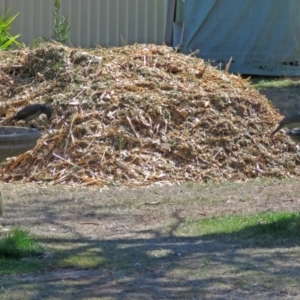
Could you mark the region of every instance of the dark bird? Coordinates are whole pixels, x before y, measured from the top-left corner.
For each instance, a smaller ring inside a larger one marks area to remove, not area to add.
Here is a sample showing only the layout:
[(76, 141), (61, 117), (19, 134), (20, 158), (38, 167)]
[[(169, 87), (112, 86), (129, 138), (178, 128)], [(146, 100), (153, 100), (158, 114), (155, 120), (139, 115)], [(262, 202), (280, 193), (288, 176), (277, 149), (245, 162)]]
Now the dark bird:
[(300, 130), (286, 130), (285, 134), (286, 133), (295, 143), (300, 143)]
[(300, 114), (296, 113), (292, 113), (284, 117), (280, 122), (277, 128), (272, 132), (271, 136), (272, 136), (276, 133), (281, 129), (285, 127), (289, 129), (291, 129), (295, 128), (300, 127)]
[(48, 120), (50, 119), (52, 115), (52, 111), (50, 107), (46, 105), (42, 104), (33, 104), (27, 106), (22, 109), (15, 115), (7, 119), (3, 122), (4, 125), (12, 121), (13, 120), (20, 121), (18, 120), (23, 120), (25, 121), (27, 126), (28, 126), (28, 122), (38, 117), (42, 114), (46, 115)]

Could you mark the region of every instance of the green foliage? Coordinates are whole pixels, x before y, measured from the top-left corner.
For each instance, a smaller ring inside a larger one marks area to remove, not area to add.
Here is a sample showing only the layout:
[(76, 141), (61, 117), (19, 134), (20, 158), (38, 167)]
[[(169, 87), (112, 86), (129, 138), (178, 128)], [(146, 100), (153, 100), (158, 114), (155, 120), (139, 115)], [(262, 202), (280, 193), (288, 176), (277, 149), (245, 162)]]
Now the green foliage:
[(300, 212), (282, 212), (262, 212), (245, 216), (241, 215), (228, 215), (217, 217), (206, 218), (198, 220), (190, 221), (185, 226), (179, 233), (183, 232), (186, 234), (193, 236), (205, 236), (209, 237), (214, 236), (220, 236), (227, 237), (245, 243), (248, 241), (257, 245), (268, 245), (292, 242), (293, 243), (299, 243), (300, 219)]
[(7, 258), (20, 259), (24, 257), (28, 257), (39, 254), (43, 253), (43, 249), (41, 245), (37, 243), (34, 239), (28, 232), (24, 231), (19, 228), (14, 228), (5, 236), (0, 239), (0, 258), (5, 259)]
[(67, 42), (69, 33), (71, 29), (71, 27), (68, 20), (65, 16), (59, 17), (59, 13), (61, 6), (60, 0), (53, 0), (55, 9), (53, 13), (52, 11), (54, 24), (53, 30), (52, 37), (55, 41), (65, 44)]
[(17, 38), (21, 35), (19, 34), (13, 36), (9, 33), (12, 23), (18, 15), (18, 14), (15, 15), (11, 17), (8, 16), (9, 12), (9, 9), (5, 14), (4, 16), (0, 16), (0, 50), (7, 50), (13, 46), (19, 47), (23, 46), (17, 41)]

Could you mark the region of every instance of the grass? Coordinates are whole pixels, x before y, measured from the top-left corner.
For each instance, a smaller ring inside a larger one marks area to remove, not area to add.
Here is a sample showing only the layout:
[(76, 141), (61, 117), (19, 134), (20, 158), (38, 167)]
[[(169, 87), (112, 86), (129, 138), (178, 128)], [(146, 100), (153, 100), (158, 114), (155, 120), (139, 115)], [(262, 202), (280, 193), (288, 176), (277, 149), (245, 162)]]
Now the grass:
[(34, 237), (27, 232), (18, 228), (14, 228), (5, 236), (0, 239), (0, 258), (5, 259), (18, 259), (30, 257), (42, 254), (43, 252), (43, 248), (40, 244), (35, 241)]
[(24, 274), (28, 273), (39, 272), (45, 269), (44, 263), (42, 266), (43, 261), (35, 259), (22, 260), (10, 259), (0, 259), (0, 275), (7, 275)]
[(46, 258), (24, 255), (22, 259), (6, 258), (0, 260), (0, 284), (4, 292), (4, 299), (92, 299), (141, 298), (145, 295), (160, 299), (168, 299), (170, 290), (179, 299), (193, 299), (201, 294), (210, 299), (222, 299), (224, 294), (229, 299), (277, 299), (283, 293), (293, 296), (300, 295), (298, 280), (299, 240), (300, 215), (298, 211), (300, 187), (297, 178), (282, 180), (258, 179), (244, 183), (229, 182), (220, 184), (210, 183), (205, 184), (191, 183), (180, 185), (134, 189), (73, 188), (59, 186), (17, 185), (3, 187), (6, 208), (2, 224), (10, 227), (17, 224), (35, 236), (51, 254)]
[(35, 258), (42, 254), (44, 249), (40, 244), (36, 242), (33, 236), (28, 232), (16, 227), (4, 236), (0, 238), (0, 274), (7, 274), (5, 275), (20, 273), (25, 273), (39, 271), (41, 270), (41, 266), (45, 264), (45, 261)]
[(252, 78), (251, 76), (251, 81), (254, 87), (259, 90), (259, 89), (270, 88), (299, 88), (300, 86), (300, 81), (290, 78), (282, 77), (284, 78), (278, 77), (273, 77), (257, 76), (253, 76)]
[[(110, 247), (109, 242), (101, 241), (95, 241), (93, 248), (89, 248), (79, 252), (73, 251), (70, 247), (67, 251), (53, 247), (53, 256), (56, 257), (47, 263), (42, 260), (23, 260), (18, 263), (10, 258), (16, 258), (32, 256), (41, 253), (41, 248), (28, 234), (16, 228), (11, 234), (1, 241), (0, 246), (0, 254), (10, 259), (2, 260), (0, 273), (7, 274), (27, 272), (31, 272), (39, 270), (43, 270), (47, 267), (72, 268), (80, 269), (97, 268), (101, 267), (108, 268), (116, 268), (122, 270), (132, 269), (134, 263), (137, 259), (144, 265), (152, 265), (151, 261), (159, 258), (168, 257), (172, 251), (167, 249), (155, 249), (147, 251), (147, 254), (140, 256), (138, 250), (121, 242), (117, 247)], [(205, 239), (218, 239), (238, 243), (242, 246), (268, 246), (292, 243), (297, 244), (299, 240), (300, 224), (300, 213), (296, 212), (282, 212), (260, 212), (255, 214), (245, 215), (225, 215), (217, 217), (209, 217), (196, 220), (189, 220), (185, 222), (174, 232), (175, 236), (198, 237)], [(104, 253), (109, 253), (110, 260)]]
[(300, 241), (299, 237), (300, 227), (300, 212), (282, 212), (262, 212), (245, 216), (241, 215), (226, 215), (218, 217), (204, 218), (204, 219), (189, 221), (180, 229), (178, 233), (190, 236), (204, 236), (211, 237), (212, 235), (225, 236), (230, 235), (230, 238), (239, 240), (241, 244), (245, 243), (248, 244), (250, 240), (252, 244), (261, 246), (272, 243), (279, 246), (282, 242), (286, 243), (290, 242), (296, 244)]
[(92, 251), (85, 251), (85, 252), (74, 254), (67, 257), (62, 260), (59, 264), (62, 267), (71, 267), (80, 269), (93, 268), (98, 267), (105, 264), (108, 261), (100, 255), (98, 255)]

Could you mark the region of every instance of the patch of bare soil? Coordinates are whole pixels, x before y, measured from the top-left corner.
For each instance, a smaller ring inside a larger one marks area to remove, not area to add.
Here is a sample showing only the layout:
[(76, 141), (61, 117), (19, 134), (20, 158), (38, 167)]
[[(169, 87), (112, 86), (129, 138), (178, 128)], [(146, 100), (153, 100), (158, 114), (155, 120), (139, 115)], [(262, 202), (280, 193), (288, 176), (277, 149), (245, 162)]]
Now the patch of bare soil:
[[(181, 228), (191, 221), (213, 216), (241, 214), (245, 215), (261, 211), (299, 211), (300, 201), (300, 186), (297, 180), (275, 181), (255, 181), (246, 183), (210, 184), (202, 185), (194, 183), (161, 187), (155, 186), (134, 189), (124, 188), (108, 188), (110, 189), (67, 187), (60, 186), (50, 187), (38, 186), (33, 184), (21, 185), (2, 185), (5, 202), (5, 214), (1, 221), (5, 227), (20, 225), (37, 236), (39, 241), (44, 244), (49, 252), (43, 259), (45, 263), (39, 273), (4, 276), (0, 277), (1, 299), (180, 299), (293, 299), (300, 295), (299, 272), (299, 240), (292, 243), (283, 242), (277, 245), (252, 246), (250, 241), (232, 239), (232, 234), (197, 236), (179, 234)], [(84, 261), (90, 259), (96, 262), (92, 268), (84, 266)], [(77, 264), (83, 259), (83, 265)], [(78, 260), (70, 260), (74, 256)]]
[(289, 88), (291, 87), (285, 88), (275, 88), (269, 87), (271, 88), (265, 88), (261, 90), (261, 93), (265, 95), (276, 107), (281, 114), (285, 115), (292, 112), (299, 111), (300, 111), (300, 89), (299, 87)]

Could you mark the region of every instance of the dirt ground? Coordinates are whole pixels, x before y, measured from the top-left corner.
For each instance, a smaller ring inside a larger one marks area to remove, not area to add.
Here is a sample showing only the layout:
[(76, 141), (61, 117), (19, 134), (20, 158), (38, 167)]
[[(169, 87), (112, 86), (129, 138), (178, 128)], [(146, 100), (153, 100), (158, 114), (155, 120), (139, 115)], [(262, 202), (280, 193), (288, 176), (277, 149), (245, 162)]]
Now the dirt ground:
[[(87, 188), (83, 189), (58, 186), (50, 187), (31, 184), (2, 184), (1, 188), (5, 199), (5, 215), (0, 221), (6, 227), (20, 225), (35, 235), (50, 251), (42, 258), (43, 268), (37, 273), (0, 276), (0, 299), (290, 299), (295, 299), (300, 293), (300, 278), (299, 273), (300, 263), (298, 241), (293, 244), (254, 246), (247, 241), (233, 239), (231, 234), (198, 236), (183, 234), (180, 229), (190, 222), (204, 217), (241, 214), (245, 215), (261, 211), (298, 211), (300, 206), (300, 186), (297, 180), (282, 181), (272, 180), (258, 180), (247, 183), (230, 183), (221, 185), (188, 183), (181, 186), (159, 186), (137, 189), (112, 188), (103, 190), (96, 188)], [(76, 266), (77, 261), (70, 262), (70, 257), (101, 257), (92, 268)]]
[[(43, 186), (32, 184), (1, 184), (0, 188), (4, 195), (5, 213), (0, 222), (6, 228), (18, 225), (34, 234), (47, 250), (44, 256), (38, 259), (40, 270), (27, 273), (20, 272), (12, 275), (1, 275), (0, 280), (0, 299), (178, 299), (300, 299), (300, 271), (299, 240), (292, 243), (266, 244), (262, 246), (252, 245), (250, 240), (236, 239), (231, 234), (198, 236), (184, 233), (182, 229), (192, 221), (207, 217), (240, 214), (245, 215), (262, 211), (300, 211), (300, 187), (298, 179), (282, 180), (273, 180), (257, 180), (246, 183), (205, 184), (189, 183), (179, 186), (154, 186), (140, 189), (114, 188), (107, 189), (54, 186)], [(263, 92), (282, 110), (286, 109), (290, 110), (298, 107), (298, 90), (264, 90)], [(295, 100), (286, 104), (290, 97)]]
[(260, 92), (266, 96), (276, 107), (280, 113), (284, 115), (287, 113), (294, 112), (298, 110), (300, 110), (300, 87), (299, 88), (298, 85), (294, 86), (281, 88), (271, 88), (273, 87), (262, 89)]

